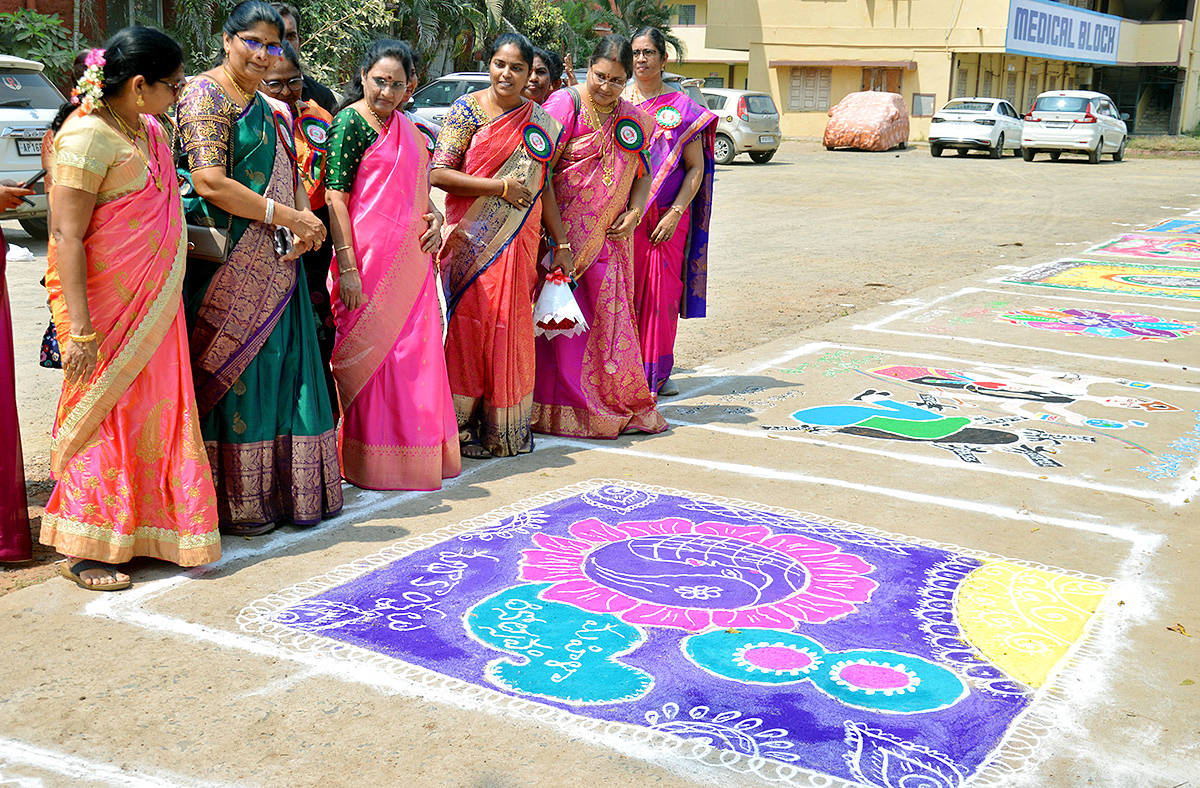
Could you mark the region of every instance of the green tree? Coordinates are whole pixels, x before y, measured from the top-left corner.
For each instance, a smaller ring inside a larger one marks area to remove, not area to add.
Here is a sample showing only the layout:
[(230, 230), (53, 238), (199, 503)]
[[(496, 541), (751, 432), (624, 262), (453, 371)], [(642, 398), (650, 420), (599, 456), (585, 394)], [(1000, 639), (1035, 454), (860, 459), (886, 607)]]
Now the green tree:
[(0, 41), (9, 42), (5, 46), (7, 53), (43, 64), (47, 77), (62, 88), (69, 82), (75, 54), (70, 48), (71, 36), (57, 14), (46, 15), (24, 8), (18, 8), (14, 11), (0, 13)]

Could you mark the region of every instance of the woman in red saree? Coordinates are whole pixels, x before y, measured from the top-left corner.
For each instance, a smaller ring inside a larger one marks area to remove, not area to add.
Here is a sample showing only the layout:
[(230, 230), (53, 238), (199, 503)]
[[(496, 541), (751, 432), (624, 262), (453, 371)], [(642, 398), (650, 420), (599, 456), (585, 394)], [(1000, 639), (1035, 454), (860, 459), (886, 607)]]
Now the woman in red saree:
[(114, 590), (129, 585), (129, 577), (113, 567), (141, 555), (189, 566), (211, 562), (220, 556), (215, 492), (200, 433), (181, 295), (187, 245), (179, 190), (166, 134), (152, 115), (169, 109), (183, 83), (182, 51), (171, 38), (153, 28), (127, 28), (109, 39), (104, 50), (94, 50), (88, 64), (100, 72), (85, 89), (80, 111), (68, 118), (55, 138), (52, 230), (46, 282), (62, 354), (64, 383), (52, 436), (51, 471), (59, 481), (46, 507), (39, 539), (70, 557), (62, 573), (91, 590)]
[(547, 208), (547, 227), (557, 246), (555, 263), (578, 280), (575, 297), (590, 328), (580, 335), (537, 339), (537, 380), (534, 395), (534, 431), (574, 437), (614, 438), (626, 431), (659, 432), (668, 428), (646, 383), (634, 320), (633, 233), (644, 211), (649, 188), (648, 166), (644, 153), (653, 121), (619, 95), (633, 65), (629, 41), (619, 36), (607, 36), (594, 49), (585, 85), (555, 92), (544, 106), (564, 127), (563, 142), (554, 170), (551, 195), (555, 205)]
[(674, 359), (674, 346), (679, 318), (703, 318), (706, 313), (707, 256), (715, 164), (714, 149), (717, 117), (691, 99), (683, 90), (663, 82), (662, 76), (667, 60), (666, 41), (661, 31), (647, 27), (633, 36), (635, 80), (626, 88), (624, 96), (656, 119), (649, 149), (652, 177), (647, 213), (634, 235), (635, 284), (637, 321), (644, 365), (650, 389), (668, 397), (679, 392), (670, 377)]
[(429, 201), (427, 137), (399, 110), (413, 69), (410, 49), (400, 41), (378, 41), (368, 50), (360, 68), (359, 81), (351, 87), (331, 130), (328, 190), (337, 263), (333, 308), (338, 330), (332, 363), (343, 411), (340, 438), (343, 475), (351, 484), (368, 489), (434, 490), (461, 471), (457, 423), (447, 378), (436, 277), (431, 255), (440, 245), (441, 217)]
[(434, 151), (431, 183), (448, 193), (440, 263), (450, 313), (446, 353), (463, 457), (509, 456), (533, 450), (530, 427), (534, 384), (533, 294), (537, 283), (536, 257), (541, 228), (542, 192), (562, 128), (539, 105), (522, 97), (533, 58), (532, 46), (524, 36), (509, 33), (496, 39), (489, 61), (492, 86), (461, 98), (451, 107)]

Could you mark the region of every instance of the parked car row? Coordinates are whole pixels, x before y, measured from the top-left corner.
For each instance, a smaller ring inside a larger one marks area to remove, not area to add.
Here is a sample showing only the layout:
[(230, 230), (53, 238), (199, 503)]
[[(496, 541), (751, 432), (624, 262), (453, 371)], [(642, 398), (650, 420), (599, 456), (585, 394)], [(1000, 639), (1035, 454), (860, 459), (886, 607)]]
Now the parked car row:
[(1114, 162), (1123, 160), (1128, 134), (1126, 122), (1130, 115), (1117, 112), (1114, 101), (1104, 94), (1092, 91), (1064, 90), (1039, 94), (1028, 113), (1023, 118), (1007, 100), (981, 97), (953, 99), (932, 117), (929, 138), (931, 156), (938, 157), (947, 149), (953, 149), (961, 156), (974, 149), (986, 151), (993, 158), (1000, 158), (1007, 149), (1029, 162), (1039, 153), (1047, 153), (1051, 160), (1058, 160), (1063, 153), (1083, 153), (1091, 163), (1098, 163), (1102, 155), (1112, 155)]

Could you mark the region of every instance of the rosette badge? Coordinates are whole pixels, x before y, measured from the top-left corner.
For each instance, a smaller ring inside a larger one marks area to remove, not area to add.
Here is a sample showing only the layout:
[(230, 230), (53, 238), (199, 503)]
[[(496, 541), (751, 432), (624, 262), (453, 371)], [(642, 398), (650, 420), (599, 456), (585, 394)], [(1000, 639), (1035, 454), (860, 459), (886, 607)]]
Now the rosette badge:
[(528, 123), (523, 131), (525, 145), (531, 157), (543, 163), (549, 161), (553, 156), (553, 144), (549, 135), (545, 130), (535, 123)]
[(634, 119), (627, 117), (622, 117), (615, 123), (615, 137), (618, 144), (624, 149), (631, 152), (640, 152), (645, 146), (645, 136), (641, 126)]
[(676, 108), (672, 106), (663, 106), (656, 113), (656, 121), (659, 127), (665, 130), (671, 130), (676, 128), (681, 125), (683, 118), (681, 112)]
[(318, 117), (306, 116), (299, 120), (301, 130), (310, 147), (318, 151), (325, 151), (328, 138), (328, 123)]

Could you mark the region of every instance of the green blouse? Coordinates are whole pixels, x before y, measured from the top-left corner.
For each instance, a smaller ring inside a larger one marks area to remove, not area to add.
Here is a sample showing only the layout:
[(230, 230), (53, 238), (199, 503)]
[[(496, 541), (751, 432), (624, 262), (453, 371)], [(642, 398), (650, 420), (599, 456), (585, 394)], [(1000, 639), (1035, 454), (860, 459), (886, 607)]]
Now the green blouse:
[(376, 141), (378, 134), (358, 112), (351, 108), (346, 108), (336, 116), (329, 130), (326, 188), (345, 193), (351, 193), (358, 168), (367, 149)]

